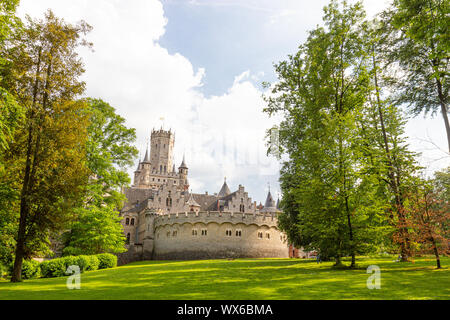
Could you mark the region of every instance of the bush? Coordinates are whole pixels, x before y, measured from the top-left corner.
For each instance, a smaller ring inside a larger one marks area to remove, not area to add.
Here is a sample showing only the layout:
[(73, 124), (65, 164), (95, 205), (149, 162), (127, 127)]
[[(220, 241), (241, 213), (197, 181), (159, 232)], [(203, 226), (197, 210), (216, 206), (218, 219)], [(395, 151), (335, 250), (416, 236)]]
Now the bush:
[(40, 268), (42, 276), (43, 278), (56, 277), (65, 276), (67, 268), (66, 267), (66, 263), (65, 258), (58, 258), (50, 260), (44, 261), (40, 264)]
[(80, 270), (81, 272), (88, 271), (93, 271), (98, 269), (100, 261), (99, 260), (96, 256), (92, 255), (80, 255), (79, 257), (78, 255), (79, 261)]
[(96, 257), (97, 257), (99, 261), (99, 265), (98, 268), (101, 269), (112, 268), (117, 266), (117, 256), (114, 255), (109, 253), (103, 253), (101, 254), (97, 254)]
[(3, 278), (7, 276), (9, 272), (9, 268), (0, 262), (0, 278)]
[(22, 266), (22, 270), (21, 275), (23, 279), (27, 279), (40, 278), (41, 276), (40, 264), (38, 261), (34, 260), (24, 260)]

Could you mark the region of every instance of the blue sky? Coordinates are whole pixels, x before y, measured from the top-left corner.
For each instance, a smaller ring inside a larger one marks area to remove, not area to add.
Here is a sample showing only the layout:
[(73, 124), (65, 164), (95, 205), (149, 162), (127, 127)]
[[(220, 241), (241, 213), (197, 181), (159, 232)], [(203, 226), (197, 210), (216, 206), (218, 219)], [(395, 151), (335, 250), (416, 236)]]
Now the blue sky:
[[(44, 11), (50, 8), (59, 16), (72, 23), (83, 19), (94, 27), (87, 39), (94, 43), (94, 52), (81, 49), (80, 54), (87, 68), (83, 78), (86, 82), (86, 96), (101, 98), (111, 104), (127, 121), (127, 125), (137, 129), (137, 145), (143, 156), (151, 129), (155, 127), (175, 130), (175, 165), (179, 164), (184, 153), (190, 171), (189, 178), (193, 192), (218, 192), (225, 176), (231, 189), (236, 190), (241, 183), (255, 201), (264, 202), (270, 182), (272, 193), (276, 198), (279, 191), (278, 179), (279, 163), (273, 158), (267, 157), (264, 139), (266, 129), (277, 123), (277, 119), (270, 119), (261, 111), (264, 107), (262, 81), (276, 82), (273, 64), (296, 52), (298, 45), (306, 39), (308, 31), (322, 23), (322, 8), (329, 2), (324, 0), (145, 0), (21, 0), (19, 15), (29, 14), (33, 17), (42, 17)], [(424, 153), (420, 159), (428, 174), (449, 164), (443, 121), (439, 115), (433, 119), (420, 117), (409, 120), (406, 130), (412, 150)], [(364, 0), (369, 17), (384, 8), (386, 0)], [(133, 167), (128, 170), (132, 177)]]

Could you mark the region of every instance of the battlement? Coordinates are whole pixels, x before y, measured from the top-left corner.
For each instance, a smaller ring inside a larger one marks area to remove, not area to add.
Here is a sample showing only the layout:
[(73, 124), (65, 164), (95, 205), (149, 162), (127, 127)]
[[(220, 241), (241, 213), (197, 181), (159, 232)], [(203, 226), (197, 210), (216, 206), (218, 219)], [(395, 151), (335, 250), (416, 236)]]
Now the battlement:
[(161, 128), (161, 129), (158, 130), (152, 129), (151, 135), (152, 139), (154, 137), (163, 137), (168, 138), (175, 135), (174, 134), (170, 129), (167, 131)]
[(205, 211), (207, 212), (192, 212), (170, 213), (166, 213), (155, 216), (155, 226), (160, 226), (169, 224), (198, 223), (205, 223), (203, 224), (214, 223), (221, 224), (226, 223), (237, 224), (237, 223), (250, 225), (253, 224), (260, 226), (266, 225), (267, 227), (277, 226), (278, 218), (276, 213), (253, 213), (231, 212)]

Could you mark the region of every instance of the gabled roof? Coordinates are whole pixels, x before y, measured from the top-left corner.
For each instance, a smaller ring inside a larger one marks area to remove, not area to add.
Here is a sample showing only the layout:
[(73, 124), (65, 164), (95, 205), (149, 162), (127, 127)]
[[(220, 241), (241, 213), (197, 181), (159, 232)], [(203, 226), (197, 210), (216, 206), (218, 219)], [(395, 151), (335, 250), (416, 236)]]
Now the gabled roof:
[(201, 207), (195, 200), (192, 193), (190, 193), (190, 195), (188, 201), (185, 203), (189, 206)]

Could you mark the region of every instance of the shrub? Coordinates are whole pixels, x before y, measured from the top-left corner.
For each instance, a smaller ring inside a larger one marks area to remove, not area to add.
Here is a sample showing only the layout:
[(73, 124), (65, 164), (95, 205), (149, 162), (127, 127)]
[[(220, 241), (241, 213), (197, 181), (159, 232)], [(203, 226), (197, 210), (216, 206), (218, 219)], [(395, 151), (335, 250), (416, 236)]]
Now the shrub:
[(80, 255), (81, 256), (78, 256), (79, 260), (80, 272), (89, 271), (97, 270), (99, 266), (100, 261), (99, 260), (96, 256), (92, 255)]
[(101, 269), (112, 268), (117, 266), (117, 256), (114, 255), (109, 253), (103, 253), (101, 254), (97, 254), (96, 257), (97, 257), (99, 261), (99, 265), (98, 268)]
[(24, 260), (22, 266), (22, 270), (21, 275), (23, 279), (28, 279), (39, 278), (41, 275), (40, 264), (38, 261), (34, 260)]
[(50, 260), (44, 261), (40, 264), (40, 268), (42, 276), (43, 278), (56, 277), (65, 276), (66, 274), (66, 266), (65, 259), (67, 258), (58, 258)]

